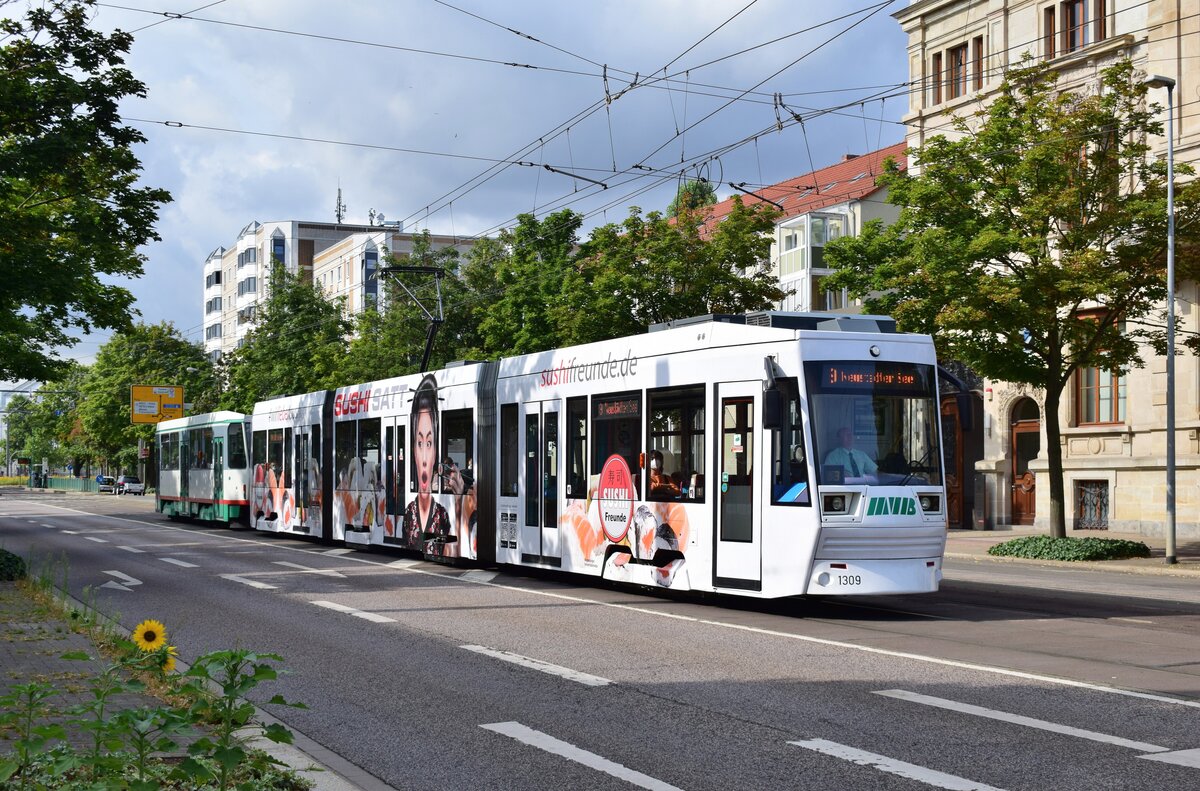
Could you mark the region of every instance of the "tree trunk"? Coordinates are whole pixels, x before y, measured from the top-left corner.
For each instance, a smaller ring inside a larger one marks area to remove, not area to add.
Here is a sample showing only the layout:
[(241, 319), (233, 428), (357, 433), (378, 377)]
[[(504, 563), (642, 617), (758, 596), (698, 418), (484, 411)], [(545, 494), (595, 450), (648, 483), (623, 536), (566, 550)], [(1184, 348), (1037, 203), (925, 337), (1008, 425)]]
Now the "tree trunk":
[(1046, 447), (1049, 468), (1050, 508), (1049, 519), (1050, 535), (1055, 538), (1062, 538), (1066, 536), (1065, 521), (1065, 500), (1063, 466), (1059, 410), (1062, 389), (1052, 386), (1046, 389), (1045, 405)]

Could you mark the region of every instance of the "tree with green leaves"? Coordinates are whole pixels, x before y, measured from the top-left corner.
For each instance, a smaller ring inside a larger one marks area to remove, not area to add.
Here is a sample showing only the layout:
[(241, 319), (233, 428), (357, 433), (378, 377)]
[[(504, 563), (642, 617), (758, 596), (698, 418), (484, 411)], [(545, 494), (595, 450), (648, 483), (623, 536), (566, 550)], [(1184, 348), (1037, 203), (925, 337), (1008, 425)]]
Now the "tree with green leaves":
[[(1164, 343), (1166, 209), (1164, 161), (1148, 160), (1148, 137), (1164, 132), (1145, 100), (1146, 89), (1128, 60), (1104, 69), (1098, 84), (1078, 91), (1059, 91), (1055, 71), (1042, 64), (1026, 64), (1010, 71), (991, 103), (967, 117), (955, 119), (953, 136), (935, 136), (909, 154), (919, 173), (902, 172), (892, 163), (879, 182), (889, 190), (889, 201), (902, 207), (898, 221), (886, 228), (871, 222), (858, 237), (843, 237), (825, 248), (825, 261), (838, 269), (829, 284), (863, 298), (868, 312), (894, 315), (901, 329), (933, 334), (941, 357), (960, 360), (985, 377), (1032, 386), (1044, 394), (1052, 535), (1066, 534), (1060, 411), (1064, 390), (1082, 367), (1122, 373), (1142, 365), (1141, 351), (1148, 344), (1161, 349)], [(1177, 226), (1185, 237), (1200, 230), (1200, 183), (1193, 182), (1177, 192)]]
[(192, 413), (208, 412), (216, 406), (217, 385), (210, 362), (201, 345), (186, 340), (170, 322), (149, 325), (138, 323), (127, 331), (115, 333), (99, 351), (95, 362), (79, 384), (80, 396), (77, 407), (79, 421), (89, 447), (117, 473), (136, 469), (138, 442), (150, 443), (153, 439), (155, 428), (154, 424), (133, 424), (131, 418), (131, 388), (135, 385), (182, 386), (186, 400), (193, 404)]
[(138, 185), (141, 166), (132, 148), (145, 140), (140, 132), (122, 124), (117, 106), (127, 97), (145, 95), (145, 88), (123, 64), (133, 38), (126, 32), (99, 33), (88, 26), (95, 0), (52, 0), (28, 5), (24, 19), (0, 19), (0, 213), (0, 375), (2, 379), (50, 379), (69, 365), (53, 349), (75, 344), (74, 331), (128, 328), (134, 300), (132, 294), (113, 280), (142, 275), (144, 258), (137, 248), (158, 237), (154, 230), (159, 205), (171, 199), (167, 191)]
[(529, 214), (520, 214), (516, 227), (501, 231), (500, 240), (506, 254), (494, 263), (494, 282), (488, 291), (492, 296), (488, 303), (480, 306), (479, 334), (483, 353), (491, 357), (523, 354), (553, 348), (562, 343), (551, 315), (561, 296), (563, 278), (572, 267), (582, 215), (565, 208), (540, 220)]
[(344, 299), (329, 300), (318, 286), (302, 275), (289, 272), (279, 260), (273, 260), (266, 286), (266, 296), (260, 299), (254, 324), (243, 345), (221, 360), (218, 372), (226, 386), (220, 397), (221, 407), (250, 414), (255, 403), (276, 396), (304, 393), (344, 384), (337, 376), (347, 349), (352, 323), (344, 314)]
[(668, 217), (676, 217), (685, 212), (691, 212), (718, 203), (716, 188), (708, 179), (698, 180), (693, 179), (685, 181), (678, 189), (676, 195), (668, 206), (666, 213)]
[(551, 311), (561, 345), (583, 343), (646, 332), (648, 325), (710, 313), (737, 313), (770, 308), (785, 296), (770, 268), (769, 253), (776, 214), (767, 203), (747, 207), (736, 197), (729, 215), (705, 238), (698, 211), (686, 211), (675, 221), (655, 211), (644, 215), (634, 206), (625, 222), (596, 228), (579, 254), (577, 266), (570, 268), (563, 282), (560, 297)]

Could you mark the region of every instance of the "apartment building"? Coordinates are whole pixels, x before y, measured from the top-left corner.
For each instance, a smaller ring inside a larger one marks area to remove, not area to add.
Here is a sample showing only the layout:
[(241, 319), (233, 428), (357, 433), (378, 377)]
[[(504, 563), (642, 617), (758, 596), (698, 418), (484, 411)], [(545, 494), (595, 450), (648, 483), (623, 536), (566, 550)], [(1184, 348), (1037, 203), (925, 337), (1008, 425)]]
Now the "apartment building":
[[(946, 134), (952, 114), (968, 114), (991, 96), (1007, 70), (1027, 55), (1056, 66), (1061, 90), (1095, 91), (1101, 70), (1127, 56), (1140, 71), (1175, 79), (1173, 133), (1176, 162), (1200, 163), (1200, 114), (1193, 109), (1200, 78), (1200, 17), (1194, 4), (1176, 0), (917, 0), (894, 15), (908, 37), (910, 101), (905, 119), (909, 146), (920, 147), (934, 134)], [(1145, 366), (1122, 376), (1096, 369), (1080, 370), (1065, 393), (1060, 413), (1068, 527), (1118, 530), (1161, 536), (1166, 528), (1166, 358), (1144, 349)], [(1044, 399), (1039, 392), (1001, 381), (984, 381), (982, 393), (984, 412), (984, 459), (976, 464), (978, 500), (975, 511), (976, 526), (1049, 523), (1048, 463), (1045, 459)], [(1194, 354), (1177, 356), (1175, 370), (1177, 535), (1200, 539), (1200, 366)], [(1197, 333), (1197, 283), (1176, 283), (1176, 309), (1181, 333)], [(1151, 89), (1149, 99), (1162, 105), (1166, 127), (1167, 91)], [(1157, 156), (1166, 156), (1166, 137), (1153, 142)]]
[[(836, 164), (775, 184), (752, 190), (739, 196), (746, 206), (766, 201), (779, 210), (770, 254), (772, 267), (783, 290), (790, 292), (777, 307), (785, 311), (820, 311), (857, 312), (860, 308), (849, 301), (842, 290), (829, 290), (823, 282), (833, 271), (824, 265), (823, 254), (826, 243), (839, 237), (856, 235), (865, 223), (878, 218), (888, 224), (898, 217), (898, 208), (887, 203), (887, 190), (875, 184), (887, 158), (893, 158), (902, 169), (906, 167), (906, 143), (898, 143), (863, 155), (846, 155)], [(715, 228), (733, 208), (733, 197), (711, 206), (706, 216), (706, 227)]]
[[(241, 230), (230, 247), (219, 247), (209, 254), (204, 264), (203, 317), (205, 350), (214, 358), (235, 349), (243, 343), (254, 321), (261, 298), (265, 295), (271, 260), (279, 260), (290, 271), (320, 286), (329, 297), (344, 297), (346, 313), (351, 316), (381, 292), (376, 272), (387, 252), (401, 258), (411, 253), (416, 234), (404, 232), (401, 224), (363, 225), (298, 221), (252, 222)], [(431, 239), (434, 250), (453, 247), (464, 253), (472, 244), (471, 240), (435, 234)]]

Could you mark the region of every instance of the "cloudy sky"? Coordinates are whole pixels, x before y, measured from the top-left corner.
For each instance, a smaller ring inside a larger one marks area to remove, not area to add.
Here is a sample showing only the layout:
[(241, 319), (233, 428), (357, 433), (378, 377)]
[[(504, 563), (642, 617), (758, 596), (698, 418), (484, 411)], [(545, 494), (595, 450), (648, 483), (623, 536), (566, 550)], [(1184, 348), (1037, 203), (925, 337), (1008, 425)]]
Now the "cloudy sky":
[[(645, 0), (484, 2), (480, 0), (220, 0), (121, 0), (98, 4), (95, 27), (137, 31), (128, 63), (149, 94), (124, 104), (125, 119), (149, 138), (140, 151), (146, 184), (167, 188), (175, 199), (162, 210), (158, 229), (163, 241), (147, 246), (146, 275), (130, 284), (145, 322), (170, 320), (193, 341), (202, 339), (202, 264), (213, 248), (229, 245), (250, 220), (332, 220), (339, 185), (350, 222), (366, 222), (370, 209), (415, 228), (466, 236), (493, 234), (520, 213), (569, 207), (586, 215), (585, 229), (626, 217), (628, 205), (664, 209), (675, 192), (680, 172), (751, 186), (779, 181), (902, 140), (906, 74), (905, 37), (891, 15), (907, 3), (864, 0)], [(92, 335), (70, 353), (87, 362), (104, 338)]]

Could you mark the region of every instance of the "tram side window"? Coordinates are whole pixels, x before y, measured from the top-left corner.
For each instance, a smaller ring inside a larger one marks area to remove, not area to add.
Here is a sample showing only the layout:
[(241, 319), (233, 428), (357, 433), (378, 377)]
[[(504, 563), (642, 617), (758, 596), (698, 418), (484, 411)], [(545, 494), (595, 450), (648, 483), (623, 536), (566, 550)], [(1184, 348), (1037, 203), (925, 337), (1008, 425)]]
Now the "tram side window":
[[(641, 392), (629, 392), (603, 395), (593, 398), (592, 421), (592, 438), (593, 444), (592, 467), (598, 475), (607, 460), (614, 455), (621, 457), (627, 463), (636, 491), (641, 485), (640, 460), (642, 455), (641, 434)], [(635, 499), (641, 498), (635, 490)]]
[(334, 441), (336, 488), (340, 490), (347, 490), (357, 483), (351, 480), (355, 475), (351, 472), (357, 451), (357, 422), (353, 421), (337, 422), (334, 427), (335, 435)]
[(518, 406), (514, 404), (502, 404), (500, 411), (501, 480), (500, 485), (500, 496), (516, 497), (518, 493), (519, 461), (519, 433)]
[(473, 409), (468, 409), (444, 411), (442, 416), (441, 461), (442, 491), (458, 494), (464, 493), (474, 479), (473, 452)]
[(204, 469), (210, 467), (213, 447), (213, 433), (211, 428), (190, 429), (189, 436), (189, 446), (193, 455), (189, 466), (193, 469)]
[(246, 452), (242, 424), (239, 423), (229, 424), (228, 433), (228, 445), (229, 467), (236, 469), (245, 469), (247, 465)]
[(647, 461), (647, 500), (682, 500), (703, 501), (703, 484), (705, 472), (705, 394), (703, 386), (682, 389), (648, 391), (648, 435), (651, 449)]
[(256, 468), (260, 465), (266, 464), (267, 456), (266, 450), (267, 446), (266, 437), (266, 431), (254, 431), (252, 438), (252, 461)]
[(284, 429), (269, 429), (267, 439), (267, 462), (275, 475), (276, 485), (283, 485), (284, 455)]
[(566, 493), (569, 498), (584, 498), (587, 494), (587, 397), (575, 397), (567, 400), (566, 410), (567, 432), (566, 461), (566, 472), (567, 476)]
[(159, 461), (160, 470), (177, 470), (179, 462), (179, 433), (172, 433), (160, 435)]
[[(359, 421), (358, 442), (358, 455), (364, 464), (378, 465), (380, 461), (381, 434), (380, 421), (377, 417), (373, 419), (364, 419)], [(361, 483), (365, 488), (365, 482)]]
[(777, 379), (784, 401), (784, 418), (782, 427), (771, 432), (773, 445), (772, 466), (772, 505), (811, 506), (811, 494), (809, 489), (807, 453), (804, 442), (797, 382), (796, 378)]

